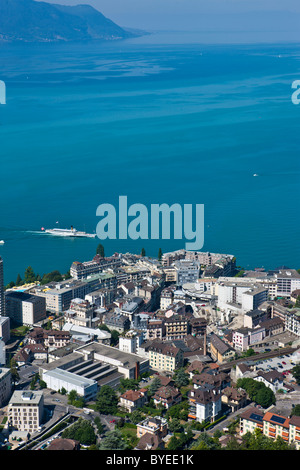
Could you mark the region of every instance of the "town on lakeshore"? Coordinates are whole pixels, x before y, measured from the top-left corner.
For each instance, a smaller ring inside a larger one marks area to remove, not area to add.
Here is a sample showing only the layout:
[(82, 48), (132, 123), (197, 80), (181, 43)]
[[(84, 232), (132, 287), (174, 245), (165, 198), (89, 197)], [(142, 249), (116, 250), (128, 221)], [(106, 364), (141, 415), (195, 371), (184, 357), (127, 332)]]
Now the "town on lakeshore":
[(163, 254), (160, 248), (157, 258), (147, 256), (144, 247), (139, 255), (130, 253), (107, 256), (100, 243), (89, 261), (74, 260), (66, 274), (55, 271), (39, 277), (30, 266), (15, 280), (4, 286), (5, 259), (0, 258), (0, 447), (4, 450), (165, 450), (170, 451), (193, 450), (300, 450), (300, 269), (283, 266), (270, 270), (261, 269), (247, 270), (241, 267), (233, 254), (180, 250)]

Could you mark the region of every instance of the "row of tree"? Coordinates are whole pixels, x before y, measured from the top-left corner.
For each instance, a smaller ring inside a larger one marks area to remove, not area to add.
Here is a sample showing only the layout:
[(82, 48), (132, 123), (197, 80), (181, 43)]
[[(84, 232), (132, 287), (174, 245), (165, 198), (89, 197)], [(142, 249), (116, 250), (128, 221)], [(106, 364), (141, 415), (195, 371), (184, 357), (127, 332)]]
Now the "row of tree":
[(11, 281), (5, 288), (11, 288), (15, 286), (20, 286), (24, 284), (30, 284), (35, 282), (39, 282), (40, 284), (44, 285), (51, 282), (59, 282), (63, 280), (71, 278), (69, 270), (66, 274), (62, 274), (57, 270), (47, 273), (42, 276), (41, 277), (38, 273), (36, 274), (31, 266), (28, 266), (25, 271), (23, 279), (19, 273), (17, 276), (16, 281)]
[[(105, 256), (105, 250), (103, 245), (101, 244), (100, 243), (97, 247), (96, 252), (99, 256), (104, 258)], [(160, 261), (162, 258), (163, 253), (161, 248), (159, 248), (158, 253), (158, 260)], [(145, 248), (142, 248), (141, 251), (141, 256), (144, 257), (146, 256), (146, 252)]]

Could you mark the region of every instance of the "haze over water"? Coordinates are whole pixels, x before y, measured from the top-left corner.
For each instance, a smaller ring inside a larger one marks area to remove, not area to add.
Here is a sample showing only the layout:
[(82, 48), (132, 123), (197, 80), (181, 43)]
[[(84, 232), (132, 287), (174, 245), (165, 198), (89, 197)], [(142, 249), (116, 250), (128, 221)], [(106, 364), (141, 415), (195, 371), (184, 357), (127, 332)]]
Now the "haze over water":
[[(112, 43), (90, 44), (5, 46), (0, 48), (0, 79), (7, 83), (7, 104), (0, 107), (0, 151), (1, 157), (0, 180), (0, 238), (6, 241), (0, 249), (5, 265), (5, 282), (13, 280), (30, 265), (41, 275), (56, 269), (66, 272), (74, 260), (83, 261), (93, 258), (99, 239), (62, 239), (39, 234), (41, 227), (71, 227), (94, 233), (98, 220), (96, 210), (98, 205), (107, 202), (117, 205), (119, 195), (127, 195), (129, 204), (142, 203), (149, 207), (153, 203), (205, 204), (205, 243), (202, 250), (237, 255), (237, 263), (245, 268), (286, 266), (300, 268), (299, 229), (299, 131), (300, 107), (291, 104), (292, 82), (300, 78), (300, 46), (296, 43), (275, 43), (276, 38), (271, 36), (263, 43), (253, 44), (251, 34), (236, 36), (230, 34), (222, 45), (218, 36), (188, 33), (158, 33), (137, 39)], [(157, 256), (159, 246), (164, 252), (185, 247), (185, 240), (162, 240), (112, 241), (104, 240), (106, 254), (131, 251), (139, 254), (143, 246), (149, 256)]]

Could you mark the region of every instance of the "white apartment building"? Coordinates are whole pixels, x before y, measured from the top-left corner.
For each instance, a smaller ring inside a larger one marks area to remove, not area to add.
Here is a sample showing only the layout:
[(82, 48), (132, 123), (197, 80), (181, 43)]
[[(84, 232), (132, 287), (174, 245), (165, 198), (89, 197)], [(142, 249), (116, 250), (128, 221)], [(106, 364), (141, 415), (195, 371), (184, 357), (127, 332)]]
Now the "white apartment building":
[(29, 432), (31, 434), (37, 431), (43, 418), (44, 404), (44, 397), (42, 391), (18, 391), (18, 390), (13, 393), (8, 405), (8, 413), (9, 425), (19, 431)]
[(285, 317), (285, 329), (289, 331), (299, 337), (300, 337), (300, 310), (299, 308), (295, 308), (290, 311), (286, 310)]
[(258, 309), (259, 306), (268, 299), (268, 292), (267, 288), (259, 286), (254, 286), (242, 294), (242, 313), (244, 313)]
[(199, 387), (201, 388), (193, 389), (188, 393), (190, 407), (189, 410), (189, 418), (193, 419), (200, 423), (205, 422), (212, 422), (216, 420), (220, 413), (222, 408), (221, 393), (219, 390), (213, 388), (212, 389)]
[(292, 292), (296, 290), (300, 289), (300, 274), (294, 269), (287, 269), (285, 270), (281, 270), (274, 275), (277, 281), (277, 297), (285, 297), (290, 298)]
[(239, 313), (237, 314), (245, 313), (249, 311), (257, 309), (268, 297), (268, 289), (262, 286), (237, 280), (233, 281), (228, 282), (219, 282), (218, 293), (218, 307), (222, 311), (228, 313)]
[(130, 330), (124, 335), (126, 336), (119, 336), (119, 350), (126, 353), (130, 353), (137, 354), (139, 350), (139, 348), (143, 342), (143, 334), (136, 332), (138, 331)]
[(46, 312), (45, 303), (44, 299), (39, 297), (31, 296), (31, 298), (22, 302), (22, 312), (23, 324), (26, 325), (31, 326), (40, 321), (46, 318)]
[(14, 291), (9, 291), (5, 293), (5, 308), (6, 314), (10, 319), (18, 324), (22, 324), (30, 326), (46, 318), (46, 303), (44, 298), (23, 292)]

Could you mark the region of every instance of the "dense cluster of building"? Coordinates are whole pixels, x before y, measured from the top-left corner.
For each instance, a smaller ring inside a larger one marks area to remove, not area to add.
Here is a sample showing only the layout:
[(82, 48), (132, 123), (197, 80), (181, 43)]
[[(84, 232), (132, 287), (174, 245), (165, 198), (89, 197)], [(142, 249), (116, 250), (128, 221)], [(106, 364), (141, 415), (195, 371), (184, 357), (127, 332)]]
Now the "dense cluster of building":
[[(10, 371), (6, 366), (6, 353), (10, 347), (10, 333), (12, 326), (24, 325), (30, 328), (22, 345), (13, 356), (18, 367), (33, 362), (39, 366), (39, 375), (50, 390), (74, 390), (87, 401), (93, 400), (104, 384), (116, 389), (123, 378), (136, 379), (146, 372), (156, 371), (161, 383), (153, 398), (156, 405), (167, 409), (183, 400), (172, 379), (173, 372), (183, 367), (194, 385), (188, 394), (189, 406), (189, 419), (200, 422), (211, 422), (218, 418), (225, 406), (232, 411), (242, 408), (248, 403), (247, 393), (232, 386), (238, 378), (250, 376), (276, 391), (293, 389), (287, 375), (277, 371), (265, 372), (246, 362), (231, 369), (230, 362), (250, 349), (263, 350), (267, 347), (296, 345), (300, 338), (300, 309), (298, 305), (300, 290), (300, 274), (294, 269), (280, 268), (267, 272), (263, 270), (247, 271), (238, 276), (234, 255), (180, 250), (163, 255), (161, 260), (130, 254), (115, 254), (110, 257), (95, 256), (90, 262), (73, 262), (70, 268), (70, 279), (46, 284), (34, 283), (4, 290), (3, 279), (3, 262), (0, 257), (0, 408), (8, 403), (9, 424), (20, 433), (36, 432), (40, 427), (43, 405), (43, 392), (12, 391)], [(153, 445), (159, 446), (166, 429), (166, 423), (154, 421), (139, 424), (140, 448), (147, 448), (146, 433)], [(130, 390), (120, 396), (120, 406), (131, 412), (147, 403), (147, 388), (138, 391)], [(272, 418), (257, 411), (243, 415), (242, 431), (259, 427), (270, 433)], [(281, 435), (295, 441), (300, 431), (299, 423), (290, 419), (281, 424)]]

